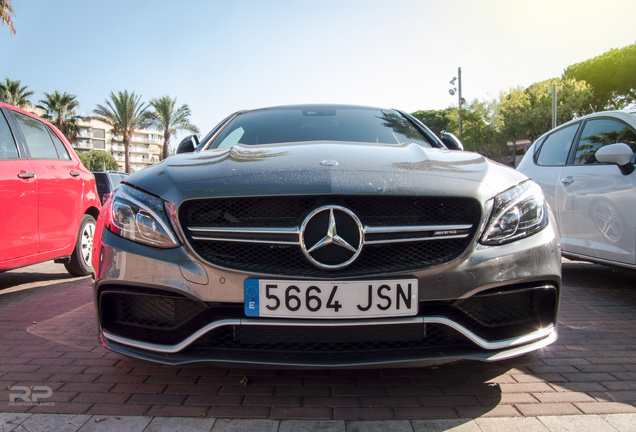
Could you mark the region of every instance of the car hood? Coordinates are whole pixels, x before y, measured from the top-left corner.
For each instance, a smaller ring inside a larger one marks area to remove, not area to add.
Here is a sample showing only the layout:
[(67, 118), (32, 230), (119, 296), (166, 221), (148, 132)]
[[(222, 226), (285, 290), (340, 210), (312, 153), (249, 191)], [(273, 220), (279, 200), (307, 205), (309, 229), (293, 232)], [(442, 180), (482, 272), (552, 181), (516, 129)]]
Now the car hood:
[(495, 163), (476, 153), (427, 148), (414, 144), (392, 145), (353, 143), (313, 142), (250, 146), (236, 145), (230, 148), (173, 156), (158, 164), (130, 176), (126, 182), (175, 203), (190, 198), (244, 196), (318, 194), (370, 194), (471, 196), (486, 199), (528, 178), (511, 168)]

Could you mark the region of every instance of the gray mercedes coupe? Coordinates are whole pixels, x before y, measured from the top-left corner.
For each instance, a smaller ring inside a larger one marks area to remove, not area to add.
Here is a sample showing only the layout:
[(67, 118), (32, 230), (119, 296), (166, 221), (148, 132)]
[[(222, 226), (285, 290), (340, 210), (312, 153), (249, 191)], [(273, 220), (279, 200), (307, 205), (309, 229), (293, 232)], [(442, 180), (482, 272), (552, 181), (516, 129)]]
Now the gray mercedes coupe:
[(230, 115), (201, 140), (189, 136), (179, 145), (178, 154), (126, 178), (100, 212), (94, 243), (95, 295), (100, 341), (107, 348), (126, 355), (169, 364), (204, 362), (227, 366), (338, 368), (343, 367), (403, 367), (435, 364), (464, 359), (492, 361), (510, 358), (543, 348), (557, 339), (557, 318), (561, 284), (561, 255), (557, 232), (540, 188), (524, 175), (475, 153), (462, 151), (461, 143), (448, 133), (441, 140), (416, 118), (397, 110), (341, 105), (296, 105), (244, 111)]

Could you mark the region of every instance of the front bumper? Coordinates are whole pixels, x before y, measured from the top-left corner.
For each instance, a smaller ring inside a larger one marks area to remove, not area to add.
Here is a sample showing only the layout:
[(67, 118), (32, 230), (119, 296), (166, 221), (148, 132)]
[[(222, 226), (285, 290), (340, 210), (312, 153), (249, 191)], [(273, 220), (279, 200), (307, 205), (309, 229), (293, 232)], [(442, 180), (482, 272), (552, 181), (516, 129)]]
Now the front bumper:
[(217, 268), (201, 261), (186, 247), (168, 250), (159, 250), (134, 243), (103, 230), (95, 288), (95, 295), (101, 344), (114, 351), (139, 358), (170, 364), (205, 362), (221, 365), (256, 365), (262, 367), (367, 367), (390, 366), (400, 367), (436, 364), (465, 359), (493, 361), (514, 357), (545, 347), (556, 340), (558, 307), (561, 286), (559, 245), (554, 229), (550, 226), (539, 233), (516, 243), (494, 247), (477, 245), (450, 263), (421, 271), (384, 277), (413, 277), (418, 279), (420, 310), (416, 317), (349, 320), (301, 320), (246, 318), (243, 312), (243, 283), (245, 279), (272, 276), (244, 273)]

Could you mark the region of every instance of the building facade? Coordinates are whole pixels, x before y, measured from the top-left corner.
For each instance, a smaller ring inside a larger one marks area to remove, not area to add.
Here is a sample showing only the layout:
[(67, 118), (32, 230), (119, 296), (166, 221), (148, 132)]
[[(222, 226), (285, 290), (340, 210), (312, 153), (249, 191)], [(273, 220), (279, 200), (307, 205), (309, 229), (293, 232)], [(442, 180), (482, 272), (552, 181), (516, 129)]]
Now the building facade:
[[(77, 152), (87, 152), (91, 150), (102, 151), (112, 154), (119, 166), (120, 171), (125, 171), (125, 151), (122, 143), (123, 136), (114, 134), (112, 128), (109, 124), (94, 118), (78, 121), (79, 130), (77, 141), (73, 146)], [(139, 129), (132, 135), (129, 151), (130, 172), (135, 172), (159, 162), (162, 151), (163, 139), (161, 133), (155, 130), (145, 129)]]
[[(112, 126), (96, 118), (87, 117), (77, 122), (79, 129), (76, 142), (71, 144), (77, 153), (85, 153), (92, 150), (103, 151), (113, 156), (119, 165), (118, 171), (125, 171), (125, 151), (122, 142), (124, 138), (120, 135), (114, 135)], [(129, 159), (131, 173), (135, 172), (159, 162), (161, 158), (163, 143), (163, 136), (161, 132), (149, 129), (140, 129), (135, 131), (131, 140), (130, 147)], [(25, 109), (41, 117), (46, 114), (46, 110), (29, 104)]]

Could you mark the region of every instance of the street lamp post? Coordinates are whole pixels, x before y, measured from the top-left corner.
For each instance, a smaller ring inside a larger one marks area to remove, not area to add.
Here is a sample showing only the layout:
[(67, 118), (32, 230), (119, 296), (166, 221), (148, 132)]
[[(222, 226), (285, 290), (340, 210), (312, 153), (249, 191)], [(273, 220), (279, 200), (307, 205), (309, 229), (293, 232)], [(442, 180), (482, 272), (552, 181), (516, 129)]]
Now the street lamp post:
[(549, 92), (552, 96), (552, 129), (556, 128), (557, 124), (557, 89), (556, 85), (554, 85), (550, 88)]
[(459, 136), (460, 142), (462, 139), (462, 101), (463, 103), (462, 94), (462, 86), (461, 71), (461, 67), (458, 67), (458, 75), (451, 80), (450, 84), (454, 86), (457, 80), (457, 88), (453, 88), (448, 91), (453, 96), (457, 90), (458, 96), (458, 120)]

